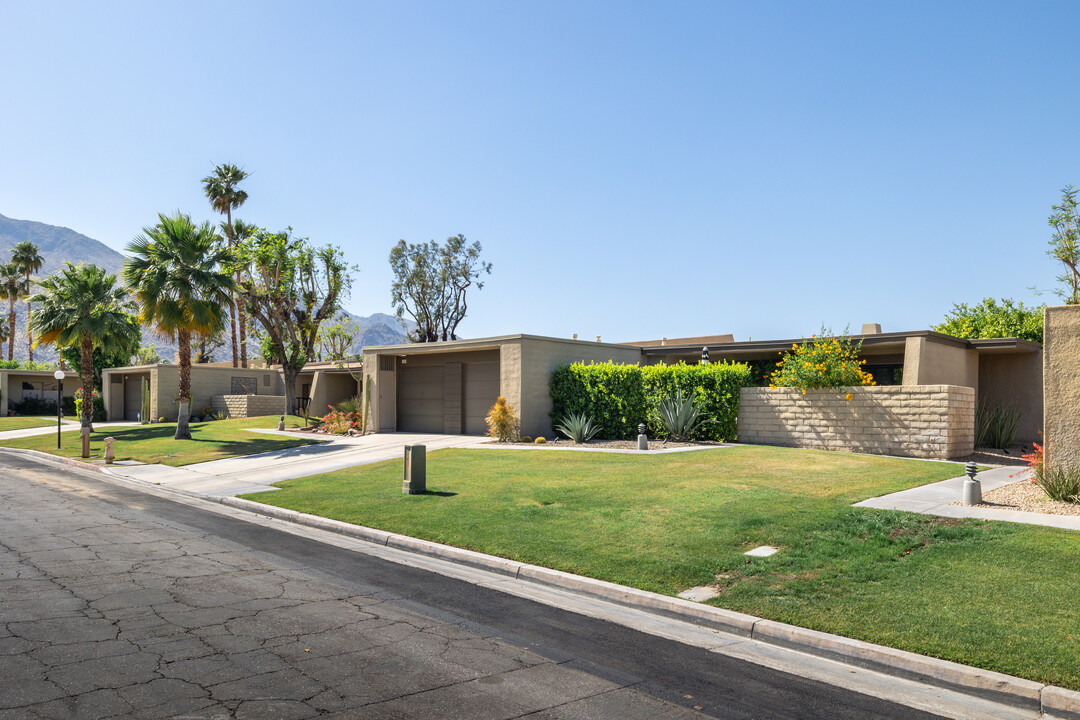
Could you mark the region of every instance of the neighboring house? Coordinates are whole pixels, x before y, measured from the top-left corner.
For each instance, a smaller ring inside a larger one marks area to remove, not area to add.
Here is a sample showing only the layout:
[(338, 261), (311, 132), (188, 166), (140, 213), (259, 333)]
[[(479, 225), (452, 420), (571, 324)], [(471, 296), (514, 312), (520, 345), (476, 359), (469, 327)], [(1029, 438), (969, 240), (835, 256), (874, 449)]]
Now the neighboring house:
[[(191, 365), (191, 407), (194, 414), (207, 408), (236, 417), (284, 413), (285, 408), (285, 390), (283, 376), (279, 366), (268, 368), (233, 368), (230, 362)], [(147, 381), (150, 398), (150, 419), (176, 420), (178, 415), (179, 366), (169, 363), (113, 368), (103, 371), (103, 396), (108, 420), (138, 420), (142, 406), (143, 380)], [(315, 415), (325, 414), (327, 406), (358, 395), (359, 389), (357, 377), (361, 371), (359, 363), (340, 366), (334, 363), (313, 363), (306, 366), (298, 376), (293, 394), (298, 399), (298, 410), (306, 404)]]
[[(58, 383), (54, 376), (54, 370), (0, 369), (0, 416), (6, 416), (12, 405), (19, 403), (26, 399), (33, 398), (54, 402), (58, 400)], [(64, 397), (73, 397), (75, 392), (81, 385), (78, 373), (66, 369), (63, 390)]]
[[(470, 340), (363, 347), (365, 380), (370, 383), (368, 415), (371, 432), (485, 433), (484, 416), (500, 394), (515, 408), (524, 435), (552, 435), (549, 379), (556, 366), (579, 361), (645, 364), (700, 363), (703, 348), (708, 347), (710, 361), (776, 360), (799, 339), (736, 342), (730, 334), (616, 344), (518, 334)], [(949, 385), (972, 388), (979, 400), (1015, 405), (1022, 413), (1019, 440), (1037, 439), (1042, 421), (1042, 350), (1040, 344), (1018, 339), (965, 340), (930, 331), (882, 333), (879, 326), (870, 325), (852, 339), (862, 343), (860, 355), (880, 385), (928, 386)]]

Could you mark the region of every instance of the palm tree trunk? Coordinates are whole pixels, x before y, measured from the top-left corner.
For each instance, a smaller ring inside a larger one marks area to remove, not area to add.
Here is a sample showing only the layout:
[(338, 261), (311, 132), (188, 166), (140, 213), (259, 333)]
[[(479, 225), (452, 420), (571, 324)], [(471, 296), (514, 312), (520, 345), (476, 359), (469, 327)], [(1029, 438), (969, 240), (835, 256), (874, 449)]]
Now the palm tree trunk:
[(87, 334), (81, 337), (80, 350), (80, 359), (81, 365), (80, 376), (82, 383), (82, 400), (80, 418), (81, 426), (92, 428), (93, 406), (93, 381), (94, 377), (93, 362), (93, 338)]
[(190, 411), (190, 394), (191, 384), (190, 380), (191, 364), (191, 334), (189, 330), (179, 330), (178, 335), (179, 377), (179, 412), (174, 439), (191, 439), (189, 423)]
[[(238, 306), (235, 295), (231, 290), (229, 294), (230, 304), (230, 325), (231, 331), (232, 363), (234, 368), (239, 367), (238, 354), (237, 319)], [(233, 227), (231, 221), (231, 207), (227, 207), (227, 240), (230, 251), (234, 249)], [(245, 362), (243, 367), (247, 367)]]
[(31, 326), (31, 317), (32, 307), (29, 301), (30, 287), (30, 274), (26, 273), (26, 287), (28, 295), (26, 300), (27, 310), (27, 331), (28, 353), (28, 358), (30, 362), (33, 362), (33, 338)]
[(14, 348), (16, 325), (16, 316), (14, 306), (14, 297), (11, 297), (9, 304), (9, 344), (8, 351), (9, 359), (14, 359)]
[[(246, 314), (242, 300), (236, 303), (238, 317), (240, 348), (240, 362), (242, 368), (248, 368), (248, 362), (246, 340), (246, 323), (247, 321)], [(238, 284), (240, 276), (238, 271), (236, 277)]]

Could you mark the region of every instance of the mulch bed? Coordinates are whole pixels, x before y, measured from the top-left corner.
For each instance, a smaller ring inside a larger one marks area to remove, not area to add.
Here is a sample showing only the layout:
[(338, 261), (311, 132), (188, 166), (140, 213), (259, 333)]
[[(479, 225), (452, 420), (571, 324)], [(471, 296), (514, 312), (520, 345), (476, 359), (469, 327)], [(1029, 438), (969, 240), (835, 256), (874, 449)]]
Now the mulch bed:
[[(556, 442), (551, 440), (537, 446), (546, 447), (609, 450), (638, 450), (638, 441), (610, 440), (593, 440), (586, 443), (576, 444), (572, 441), (567, 439), (560, 439)], [(705, 448), (722, 446), (720, 442), (674, 442), (670, 441), (665, 444), (662, 440), (649, 439), (649, 450), (690, 448), (697, 447)], [(532, 446), (536, 443), (499, 443), (493, 440), (491, 444), (499, 444), (519, 446)]]

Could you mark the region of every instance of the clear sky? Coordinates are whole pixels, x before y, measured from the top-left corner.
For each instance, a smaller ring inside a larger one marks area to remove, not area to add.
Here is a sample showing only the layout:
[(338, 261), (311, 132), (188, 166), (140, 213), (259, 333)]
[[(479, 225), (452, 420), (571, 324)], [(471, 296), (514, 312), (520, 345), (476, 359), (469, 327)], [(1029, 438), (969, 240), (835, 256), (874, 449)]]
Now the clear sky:
[(1047, 255), (1047, 216), (1063, 185), (1080, 182), (1077, 2), (548, 2), (41, 2), (0, 3), (0, 214), (70, 227), (120, 249), (159, 213), (180, 209), (199, 219), (215, 219), (198, 182), (217, 163), (236, 163), (252, 173), (243, 186), (251, 196), (237, 216), (274, 230), (289, 225), (315, 242), (339, 244), (361, 269), (346, 308), (361, 315), (390, 311), (388, 251), (398, 239), (419, 242), (459, 233), (481, 242), (494, 269), (482, 291), (469, 293), (469, 316), (458, 330), (467, 338), (521, 332), (612, 341), (732, 332), (737, 339), (794, 337), (878, 321), (886, 331), (919, 329), (941, 321), (953, 304), (992, 296), (1044, 303), (1027, 288), (1053, 289), (1058, 269)]

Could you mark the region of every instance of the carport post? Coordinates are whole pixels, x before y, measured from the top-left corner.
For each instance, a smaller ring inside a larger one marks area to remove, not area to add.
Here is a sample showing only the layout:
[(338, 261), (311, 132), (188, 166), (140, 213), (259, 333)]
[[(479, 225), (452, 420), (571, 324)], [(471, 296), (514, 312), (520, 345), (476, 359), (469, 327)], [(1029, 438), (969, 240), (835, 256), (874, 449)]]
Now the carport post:
[(403, 494), (422, 494), (426, 492), (426, 447), (422, 445), (404, 445), (404, 467)]

